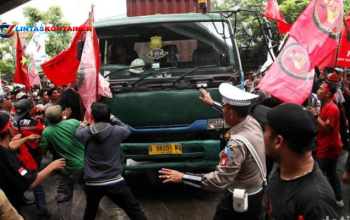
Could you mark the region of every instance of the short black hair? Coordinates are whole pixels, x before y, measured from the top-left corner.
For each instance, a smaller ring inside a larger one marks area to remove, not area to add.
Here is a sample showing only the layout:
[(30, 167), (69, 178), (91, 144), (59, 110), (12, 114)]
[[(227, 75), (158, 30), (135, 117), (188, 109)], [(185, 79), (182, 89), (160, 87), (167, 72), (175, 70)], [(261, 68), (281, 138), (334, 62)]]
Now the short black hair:
[(110, 111), (109, 106), (103, 103), (94, 103), (91, 106), (92, 117), (93, 116), (95, 122), (109, 122), (110, 116)]
[(55, 90), (58, 91), (56, 87), (53, 87), (55, 88), (50, 88), (52, 89), (48, 90), (47, 94), (49, 97), (53, 95), (52, 94)]
[[(293, 152), (298, 155), (303, 155), (304, 153), (312, 151), (314, 149), (314, 145), (313, 144), (307, 145), (309, 146), (297, 144), (290, 141), (284, 138), (283, 139), (286, 143), (286, 144), (290, 149)], [(270, 125), (271, 134), (270, 138), (272, 138), (281, 134), (278, 134)], [(282, 134), (281, 136), (283, 137)]]
[(333, 96), (337, 91), (337, 84), (333, 82), (328, 81), (327, 83), (326, 81), (327, 86), (332, 94)]
[(39, 96), (42, 97), (43, 97), (44, 93), (49, 91), (49, 89), (48, 88), (44, 88), (40, 91)]
[(251, 105), (245, 106), (238, 106), (228, 105), (229, 109), (231, 109), (236, 112), (239, 117), (247, 117), (249, 114), (251, 109)]

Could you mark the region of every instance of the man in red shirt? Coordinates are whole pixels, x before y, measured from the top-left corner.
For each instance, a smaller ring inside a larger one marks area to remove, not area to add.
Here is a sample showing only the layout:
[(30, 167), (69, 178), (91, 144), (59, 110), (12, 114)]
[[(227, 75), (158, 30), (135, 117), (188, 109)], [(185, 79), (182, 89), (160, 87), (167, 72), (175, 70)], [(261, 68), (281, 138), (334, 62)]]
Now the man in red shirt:
[(317, 92), (317, 97), (321, 103), (321, 108), (320, 115), (317, 115), (317, 112), (310, 106), (308, 107), (309, 109), (316, 119), (319, 127), (319, 132), (316, 139), (316, 159), (322, 171), (326, 173), (335, 194), (336, 200), (338, 206), (343, 207), (344, 205), (343, 201), (340, 181), (338, 175), (338, 173), (336, 169), (337, 165), (337, 160), (341, 153), (341, 145), (342, 145), (339, 133), (340, 123), (340, 115), (339, 110), (337, 106), (332, 100), (333, 97), (337, 90), (337, 85), (331, 82), (326, 82), (321, 86)]
[[(21, 138), (27, 137), (33, 134), (41, 136), (43, 130), (45, 126), (38, 120), (34, 120), (33, 118), (35, 111), (34, 106), (31, 100), (26, 99), (20, 100), (14, 105), (15, 112), (13, 125), (14, 135), (21, 134)], [(26, 142), (17, 150), (20, 152), (30, 151), (29, 152), (33, 159), (29, 166), (28, 162), (22, 160), (29, 170), (33, 171), (34, 173), (38, 173), (40, 170), (40, 164), (42, 157), (40, 153), (38, 148), (39, 142)], [(46, 196), (44, 188), (42, 183), (40, 183), (32, 189), (35, 197), (38, 215), (38, 220), (45, 220), (50, 218), (51, 214), (46, 207)]]

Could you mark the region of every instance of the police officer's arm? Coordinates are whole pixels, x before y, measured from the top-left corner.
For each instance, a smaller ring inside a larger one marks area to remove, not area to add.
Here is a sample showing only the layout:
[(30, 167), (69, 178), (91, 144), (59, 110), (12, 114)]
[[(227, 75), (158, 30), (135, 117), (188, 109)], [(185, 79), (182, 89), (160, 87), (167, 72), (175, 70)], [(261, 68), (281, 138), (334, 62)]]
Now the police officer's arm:
[(212, 191), (223, 191), (235, 178), (237, 174), (241, 169), (241, 165), (245, 159), (246, 155), (245, 150), (243, 145), (233, 141), (231, 141), (228, 148), (230, 156), (228, 156), (225, 162), (222, 157), (220, 163), (217, 167), (215, 171), (207, 174), (203, 174), (183, 173), (173, 170), (163, 168), (163, 169), (158, 172), (163, 175), (160, 175), (159, 178), (164, 179), (164, 183), (172, 182), (177, 183), (182, 183), (196, 187), (201, 188)]
[(214, 191), (222, 191), (225, 189), (233, 182), (241, 168), (243, 162), (246, 158), (248, 152), (247, 151), (243, 144), (234, 141), (230, 141), (228, 148), (230, 156), (227, 157), (227, 161), (225, 162), (222, 157), (219, 165), (217, 166), (215, 171), (207, 174), (203, 177), (202, 182), (202, 188), (207, 190)]
[(200, 91), (203, 96), (204, 97), (199, 97), (199, 99), (205, 103), (205, 104), (210, 105), (217, 111), (220, 113), (222, 113), (222, 108), (223, 108), (221, 104), (217, 102), (213, 101), (213, 100), (210, 95), (211, 94), (204, 89), (202, 88), (198, 91)]

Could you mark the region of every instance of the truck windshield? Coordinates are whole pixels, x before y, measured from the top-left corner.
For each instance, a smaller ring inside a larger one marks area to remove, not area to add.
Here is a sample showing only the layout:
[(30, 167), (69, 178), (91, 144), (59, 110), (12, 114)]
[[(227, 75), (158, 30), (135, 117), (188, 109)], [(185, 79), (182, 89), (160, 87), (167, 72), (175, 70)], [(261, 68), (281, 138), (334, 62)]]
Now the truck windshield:
[[(234, 73), (240, 72), (239, 60), (233, 40), (227, 23), (222, 21), (210, 21), (206, 22), (189, 22), (169, 23), (133, 24), (120, 26), (102, 27), (96, 29), (100, 41), (101, 63), (101, 75), (108, 75), (109, 79), (132, 79), (136, 80), (146, 75), (147, 78), (166, 78), (170, 77), (175, 79), (183, 74), (196, 67), (203, 66), (210, 66), (207, 68), (200, 68), (196, 71), (192, 72), (189, 76), (224, 74), (230, 76)], [(162, 68), (168, 69), (165, 73), (161, 71), (155, 71)], [(147, 75), (154, 70), (154, 75)], [(135, 68), (126, 69), (131, 66), (136, 66)]]

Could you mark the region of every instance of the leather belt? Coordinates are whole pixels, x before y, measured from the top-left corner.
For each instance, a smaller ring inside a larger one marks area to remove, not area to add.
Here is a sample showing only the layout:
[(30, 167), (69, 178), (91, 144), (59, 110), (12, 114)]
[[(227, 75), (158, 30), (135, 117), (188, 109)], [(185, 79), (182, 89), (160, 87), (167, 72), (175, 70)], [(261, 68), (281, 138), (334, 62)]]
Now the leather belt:
[[(257, 186), (259, 187), (254, 187), (249, 189), (245, 189), (247, 194), (249, 195), (253, 195), (258, 193), (264, 188), (261, 186)], [(236, 187), (229, 186), (228, 188), (228, 192), (229, 190), (232, 194), (233, 192), (235, 188)]]

